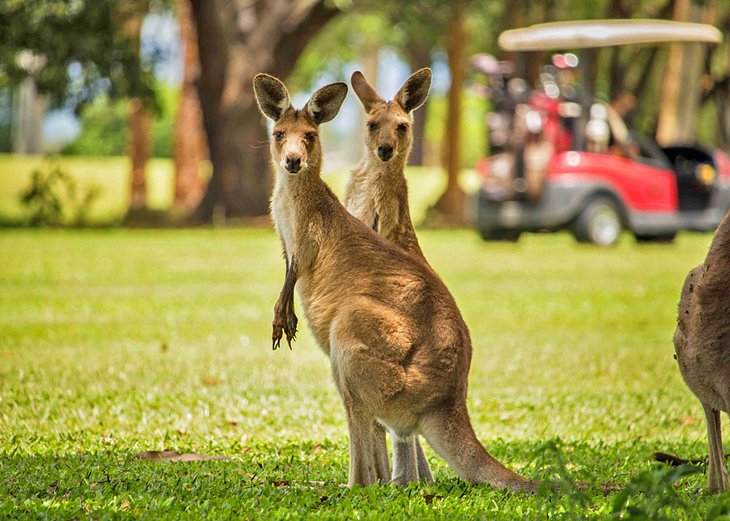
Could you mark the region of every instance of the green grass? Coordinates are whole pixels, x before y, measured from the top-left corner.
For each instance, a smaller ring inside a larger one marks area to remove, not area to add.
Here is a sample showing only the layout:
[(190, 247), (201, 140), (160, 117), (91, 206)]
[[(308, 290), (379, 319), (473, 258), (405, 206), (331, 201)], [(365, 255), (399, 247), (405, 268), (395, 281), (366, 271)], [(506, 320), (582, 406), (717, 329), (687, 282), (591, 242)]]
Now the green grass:
[[(347, 431), (339, 398), (330, 378), (328, 361), (315, 344), (304, 322), (293, 350), (270, 351), (271, 312), (284, 270), (273, 231), (244, 229), (64, 231), (60, 230), (0, 230), (0, 517), (57, 518), (99, 517), (198, 518), (481, 519), (607, 518), (627, 500), (622, 518), (704, 519), (730, 509), (730, 495), (711, 497), (704, 494), (705, 474), (691, 474), (671, 485), (676, 476), (652, 468), (651, 451), (661, 450), (698, 458), (706, 454), (706, 433), (700, 405), (680, 379), (671, 344), (678, 295), (685, 273), (704, 258), (711, 236), (682, 234), (673, 246), (637, 246), (627, 235), (615, 250), (577, 246), (567, 234), (528, 235), (517, 245), (483, 243), (470, 231), (420, 231), (425, 254), (453, 292), (472, 333), (474, 348), (468, 400), (476, 433), (494, 456), (524, 475), (540, 479), (568, 478), (591, 483), (614, 482), (627, 487), (624, 496), (572, 491), (528, 497), (464, 483), (427, 448), (437, 481), (401, 489), (387, 485), (351, 490), (342, 487), (347, 478)], [(152, 463), (134, 459), (137, 452), (164, 449), (227, 456), (233, 461)]]
[[(88, 218), (89, 222), (105, 224), (120, 221), (124, 216), (129, 205), (131, 165), (126, 157), (95, 157), (61, 156), (50, 160), (42, 156), (28, 156), (0, 154), (0, 220), (13, 222), (22, 221), (28, 213), (20, 202), (20, 194), (27, 189), (30, 184), (33, 171), (39, 169), (46, 172), (51, 161), (55, 162), (75, 180), (81, 195), (91, 189), (98, 189), (100, 195), (91, 206)], [(173, 165), (170, 159), (151, 159), (148, 164), (146, 175), (148, 206), (152, 209), (166, 209), (171, 206), (173, 198)]]
[[(78, 187), (79, 197), (91, 189), (98, 190), (99, 196), (92, 204), (86, 220), (91, 224), (108, 224), (121, 221), (127, 211), (131, 185), (129, 160), (125, 157), (91, 157), (61, 156), (50, 159), (39, 156), (28, 156), (0, 154), (0, 222), (23, 222), (29, 213), (20, 202), (21, 195), (30, 185), (33, 171), (39, 169), (46, 172), (50, 164), (56, 164), (69, 174)], [(419, 223), (425, 216), (426, 207), (433, 204), (445, 185), (445, 177), (438, 168), (409, 168), (409, 175), (411, 202), (414, 220)], [(174, 197), (174, 169), (172, 161), (167, 159), (151, 159), (148, 164), (146, 173), (147, 203), (152, 210), (170, 210)], [(342, 194), (349, 174), (347, 170), (324, 174), (324, 178), (338, 194)], [(464, 170), (461, 182), (467, 192), (472, 193), (476, 190), (478, 181), (474, 170)], [(70, 208), (66, 215), (73, 213), (74, 208)]]

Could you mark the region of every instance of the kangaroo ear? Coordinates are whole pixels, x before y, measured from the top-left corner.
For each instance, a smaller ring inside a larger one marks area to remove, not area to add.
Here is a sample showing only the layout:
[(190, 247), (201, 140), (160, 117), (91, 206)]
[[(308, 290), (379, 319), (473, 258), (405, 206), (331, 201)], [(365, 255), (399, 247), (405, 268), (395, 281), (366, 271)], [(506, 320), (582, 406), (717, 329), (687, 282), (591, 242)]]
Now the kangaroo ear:
[(306, 110), (313, 119), (317, 125), (324, 123), (333, 119), (337, 115), (349, 89), (346, 84), (342, 82), (338, 82), (323, 87), (317, 90), (311, 97), (306, 106)]
[(253, 80), (253, 84), (255, 96), (258, 106), (263, 115), (275, 121), (281, 118), (284, 113), (291, 107), (291, 103), (289, 94), (284, 84), (278, 79), (268, 74), (260, 73), (255, 76)]
[(364, 76), (359, 70), (353, 73), (351, 79), (351, 83), (354, 91), (364, 107), (365, 111), (369, 113), (374, 104), (379, 101), (383, 101), (382, 99), (374, 89), (367, 81)]
[(405, 82), (394, 98), (404, 109), (408, 113), (420, 107), (426, 101), (431, 87), (432, 73), (430, 68), (422, 68), (411, 75)]

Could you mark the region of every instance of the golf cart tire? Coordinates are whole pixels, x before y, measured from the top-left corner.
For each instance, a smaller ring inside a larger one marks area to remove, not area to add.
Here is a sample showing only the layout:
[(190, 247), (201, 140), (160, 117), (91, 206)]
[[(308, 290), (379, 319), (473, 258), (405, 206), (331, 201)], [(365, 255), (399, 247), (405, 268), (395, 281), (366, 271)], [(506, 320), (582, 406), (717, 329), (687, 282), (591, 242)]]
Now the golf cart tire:
[(490, 241), (512, 242), (517, 243), (521, 234), (521, 230), (511, 229), (485, 229), (480, 229), (480, 234), (483, 240)]
[(667, 232), (669, 233), (657, 234), (641, 234), (635, 233), (635, 236), (637, 243), (659, 243), (668, 244), (673, 242), (676, 236), (676, 232)]
[(577, 242), (594, 244), (605, 247), (612, 246), (618, 241), (622, 228), (621, 214), (616, 203), (612, 198), (605, 196), (597, 196), (590, 200), (572, 224), (571, 229)]

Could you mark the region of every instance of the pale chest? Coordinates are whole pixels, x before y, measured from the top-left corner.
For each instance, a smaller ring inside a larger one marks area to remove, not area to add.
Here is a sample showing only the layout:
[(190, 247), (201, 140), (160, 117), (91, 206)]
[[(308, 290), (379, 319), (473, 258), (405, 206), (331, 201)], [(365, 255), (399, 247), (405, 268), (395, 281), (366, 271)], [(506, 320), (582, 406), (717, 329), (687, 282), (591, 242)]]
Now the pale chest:
[(271, 203), (271, 212), (276, 230), (283, 244), (287, 260), (291, 262), (294, 249), (295, 233), (295, 227), (296, 223), (294, 214), (291, 203), (283, 190), (279, 189), (275, 189)]
[(347, 200), (347, 211), (359, 220), (365, 223), (369, 226), (372, 226), (377, 212), (375, 202), (372, 197), (372, 194), (365, 190), (359, 190), (350, 195), (352, 196)]

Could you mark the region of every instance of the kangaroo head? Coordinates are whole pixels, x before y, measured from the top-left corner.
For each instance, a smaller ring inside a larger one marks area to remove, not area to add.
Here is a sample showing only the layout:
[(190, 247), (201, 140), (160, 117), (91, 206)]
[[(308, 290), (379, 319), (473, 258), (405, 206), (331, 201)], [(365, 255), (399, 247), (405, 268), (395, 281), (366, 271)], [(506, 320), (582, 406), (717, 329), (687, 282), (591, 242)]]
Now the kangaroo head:
[(346, 84), (341, 82), (328, 85), (316, 91), (302, 109), (296, 109), (292, 106), (289, 94), (284, 84), (275, 77), (263, 73), (255, 76), (253, 83), (256, 100), (262, 114), (274, 121), (270, 150), (274, 163), (290, 174), (297, 174), (313, 166), (318, 173), (322, 154), (318, 130), (319, 125), (331, 120), (337, 115), (347, 93), (348, 88)]
[(423, 68), (413, 73), (405, 82), (397, 93), (392, 101), (385, 101), (367, 81), (361, 72), (357, 71), (352, 75), (351, 81), (353, 89), (368, 114), (366, 143), (368, 151), (382, 161), (387, 162), (399, 156), (404, 157), (409, 153), (413, 137), (411, 127), (411, 112), (419, 107), (426, 101), (430, 88), (432, 74), (430, 68)]

